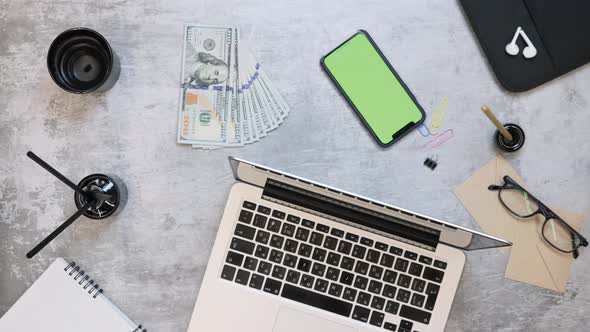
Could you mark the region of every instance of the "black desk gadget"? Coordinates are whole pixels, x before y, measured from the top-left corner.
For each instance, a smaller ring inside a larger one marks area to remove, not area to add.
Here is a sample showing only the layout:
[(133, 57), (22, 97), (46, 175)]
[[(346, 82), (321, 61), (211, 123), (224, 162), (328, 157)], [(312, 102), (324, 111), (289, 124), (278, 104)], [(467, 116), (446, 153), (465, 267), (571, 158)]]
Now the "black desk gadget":
[(536, 87), (568, 72), (590, 61), (590, 21), (588, 17), (590, 10), (590, 2), (583, 0), (555, 1), (547, 0), (496, 0), (492, 1), (470, 0), (460, 0), (462, 7), (499, 82), (508, 90), (514, 92), (522, 92)]

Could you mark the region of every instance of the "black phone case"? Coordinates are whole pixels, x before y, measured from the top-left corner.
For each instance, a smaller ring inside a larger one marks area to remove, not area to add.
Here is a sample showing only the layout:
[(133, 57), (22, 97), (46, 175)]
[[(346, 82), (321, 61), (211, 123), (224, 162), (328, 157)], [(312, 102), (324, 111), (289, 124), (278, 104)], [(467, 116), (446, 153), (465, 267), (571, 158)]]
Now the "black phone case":
[[(415, 97), (381, 51), (367, 31), (360, 29), (358, 31), (320, 59), (321, 66), (325, 73), (326, 73), (350, 106), (355, 112), (357, 116), (368, 130), (379, 145), (383, 147), (387, 147), (392, 145), (408, 133), (422, 124), (425, 119), (425, 112)], [(392, 141), (385, 144), (381, 142), (376, 134), (353, 103), (346, 94), (338, 82), (325, 65), (324, 59), (359, 33), (364, 34), (375, 49), (401, 85), (420, 111), (422, 115), (421, 119), (413, 125), (404, 127), (392, 136)]]
[[(585, 0), (459, 0), (481, 46), (499, 82), (508, 90), (514, 92), (522, 92), (536, 87), (568, 72), (590, 61), (590, 1)], [(523, 57), (522, 50), (525, 45), (521, 37), (517, 42), (521, 52), (515, 56), (508, 55), (505, 50), (506, 45), (510, 43), (518, 26), (521, 26), (537, 50), (537, 56), (529, 60)]]

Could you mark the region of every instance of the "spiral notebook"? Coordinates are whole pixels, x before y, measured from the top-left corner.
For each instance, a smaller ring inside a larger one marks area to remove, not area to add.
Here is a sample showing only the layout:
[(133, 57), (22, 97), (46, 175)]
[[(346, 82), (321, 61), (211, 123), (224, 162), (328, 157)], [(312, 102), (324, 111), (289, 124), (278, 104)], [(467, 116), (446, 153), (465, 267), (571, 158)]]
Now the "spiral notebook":
[(0, 320), (0, 332), (23, 332), (46, 331), (73, 332), (81, 331), (90, 332), (147, 332), (145, 328), (133, 322), (103, 295), (103, 289), (83, 270), (73, 262), (69, 264), (62, 258), (58, 258), (50, 266)]

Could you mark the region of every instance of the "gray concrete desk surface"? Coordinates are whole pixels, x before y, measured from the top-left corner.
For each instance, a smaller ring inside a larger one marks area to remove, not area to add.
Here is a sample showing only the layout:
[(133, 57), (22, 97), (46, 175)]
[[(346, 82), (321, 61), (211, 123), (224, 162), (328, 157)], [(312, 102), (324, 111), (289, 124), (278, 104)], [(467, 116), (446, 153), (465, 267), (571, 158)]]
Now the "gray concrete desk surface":
[[(496, 154), (492, 141), (493, 129), (478, 108), (486, 102), (502, 120), (522, 124), (528, 139), (522, 151), (508, 157), (532, 190), (549, 204), (590, 215), (590, 67), (584, 67), (529, 92), (518, 94), (508, 93), (498, 85), (456, 1), (316, 1), (181, 1), (12, 1), (0, 0), (0, 316), (6, 311), (57, 256), (75, 260), (97, 277), (109, 298), (134, 320), (141, 321), (152, 331), (186, 331), (230, 187), (234, 182), (226, 157), (234, 155), (476, 229), (480, 229), (452, 193), (452, 189)], [(251, 47), (293, 109), (282, 126), (255, 145), (209, 152), (175, 144), (183, 22), (240, 25), (243, 43)], [(367, 29), (430, 115), (443, 96), (450, 102), (443, 126), (454, 130), (454, 138), (437, 149), (439, 166), (433, 173), (422, 165), (427, 153), (418, 149), (426, 140), (416, 131), (386, 150), (377, 146), (320, 69), (319, 58), (359, 28)], [(446, 331), (583, 331), (590, 323), (590, 252), (586, 250), (574, 264), (566, 293), (560, 294), (504, 279), (503, 275), (509, 254), (493, 250), (469, 253)], [(123, 64), (120, 79), (112, 90), (102, 95), (74, 95), (63, 92), (49, 79), (44, 58), (49, 44), (60, 31), (76, 26), (95, 28), (109, 39)], [(102, 222), (82, 218), (32, 260), (25, 259), (26, 252), (74, 211), (71, 191), (24, 156), (31, 149), (74, 180), (93, 172), (116, 173), (128, 184), (129, 202), (120, 215)]]

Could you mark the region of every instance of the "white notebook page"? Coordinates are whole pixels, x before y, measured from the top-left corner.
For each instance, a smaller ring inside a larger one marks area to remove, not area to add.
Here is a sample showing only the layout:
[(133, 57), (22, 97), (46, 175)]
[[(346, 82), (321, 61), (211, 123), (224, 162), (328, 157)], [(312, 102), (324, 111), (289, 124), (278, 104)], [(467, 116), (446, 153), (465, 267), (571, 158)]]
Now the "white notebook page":
[[(70, 277), (71, 266), (67, 272), (63, 270), (69, 265), (64, 259), (58, 258), (8, 311), (5, 315), (0, 318), (0, 332), (30, 332), (43, 331), (76, 332), (82, 331), (87, 332), (131, 332), (136, 330), (137, 325), (130, 320), (101, 293), (95, 299), (89, 292), (90, 286), (85, 290), (78, 282), (82, 279), (74, 280), (75, 273)], [(91, 271), (89, 275), (92, 280), (93, 275)]]

